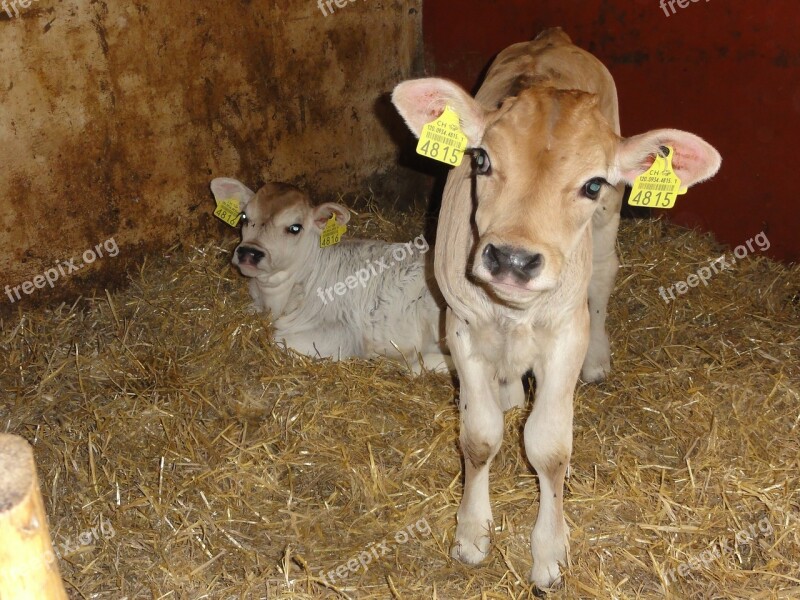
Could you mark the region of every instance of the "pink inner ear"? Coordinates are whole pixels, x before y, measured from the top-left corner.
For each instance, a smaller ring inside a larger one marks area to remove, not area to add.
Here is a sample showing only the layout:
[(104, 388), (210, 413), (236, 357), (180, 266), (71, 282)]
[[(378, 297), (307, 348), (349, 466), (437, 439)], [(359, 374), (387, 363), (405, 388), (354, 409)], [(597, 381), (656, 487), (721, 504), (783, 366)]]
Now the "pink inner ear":
[[(666, 141), (662, 144), (664, 147), (669, 146), (673, 147), (672, 165), (675, 172), (680, 176), (680, 171), (687, 172), (686, 170), (697, 164), (700, 157), (695, 153), (689, 152), (682, 152), (680, 148), (676, 147), (675, 142), (671, 141)], [(642, 173), (646, 172), (654, 163), (658, 154), (657, 152), (653, 152), (645, 157), (639, 167)]]
[[(670, 146), (673, 150), (672, 167), (684, 186), (691, 186), (714, 175), (718, 169), (721, 160), (717, 151), (705, 141), (695, 135), (678, 130), (655, 130), (624, 140), (621, 152), (623, 169), (620, 174), (627, 181), (631, 182), (653, 164), (659, 146)], [(638, 171), (626, 170), (624, 165), (629, 164), (625, 159), (626, 154), (629, 161), (633, 161)]]
[(651, 167), (655, 161), (657, 154), (655, 152), (651, 154), (646, 155), (639, 166), (640, 172), (643, 173), (647, 171)]
[(674, 151), (672, 158), (672, 167), (684, 185), (690, 186), (707, 179), (715, 174), (719, 168), (721, 159), (718, 152), (709, 144), (695, 135), (677, 130), (670, 130), (662, 141), (662, 145), (670, 145)]
[(319, 229), (323, 229), (333, 213), (333, 210), (326, 213), (321, 213), (325, 216), (319, 216), (315, 219), (314, 223)]
[(632, 157), (634, 161), (638, 160), (638, 162), (631, 162), (629, 169), (624, 169), (621, 173), (623, 180), (629, 183), (632, 183), (636, 177), (648, 171), (655, 161), (656, 152), (653, 153), (642, 155), (638, 157)]
[(691, 148), (675, 148), (673, 145), (674, 151), (674, 155), (672, 161), (673, 169), (679, 174), (692, 172), (697, 170), (699, 164), (703, 162), (703, 157)]
[(393, 100), (413, 129), (421, 129), (424, 125), (440, 116), (444, 110), (446, 103), (442, 80), (429, 79), (427, 80), (414, 80), (402, 83), (398, 85), (393, 96)]
[(241, 197), (243, 201), (249, 200), (249, 196), (241, 186), (228, 182), (217, 184), (217, 190), (223, 197), (222, 199)]
[(420, 106), (423, 107), (423, 113), (425, 116), (425, 122), (427, 123), (436, 119), (444, 112), (445, 107), (445, 103), (441, 95), (430, 90), (429, 92), (423, 93), (419, 99)]

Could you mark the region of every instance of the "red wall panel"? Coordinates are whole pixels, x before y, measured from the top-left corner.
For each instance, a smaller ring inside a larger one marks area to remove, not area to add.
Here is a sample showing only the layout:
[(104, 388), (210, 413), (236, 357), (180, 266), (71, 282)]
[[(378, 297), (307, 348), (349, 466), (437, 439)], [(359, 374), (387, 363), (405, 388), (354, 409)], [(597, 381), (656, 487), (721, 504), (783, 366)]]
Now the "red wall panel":
[(793, 261), (800, 259), (800, 239), (794, 174), (800, 128), (800, 4), (795, 0), (697, 0), (682, 8), (674, 1), (674, 15), (667, 4), (668, 17), (657, 0), (602, 0), (536, 2), (531, 0), (462, 0), (458, 3), (442, 0), (428, 0), (424, 5), (423, 20), (427, 73), (451, 78), (472, 90), (491, 58), (510, 43), (530, 39), (546, 27), (561, 25), (577, 44), (596, 54), (610, 69), (619, 91), (623, 135), (631, 135), (655, 128), (672, 127), (693, 131), (716, 146), (724, 157), (721, 171), (713, 180), (691, 189), (668, 215), (679, 224), (713, 231), (719, 240), (736, 246), (764, 229), (771, 243), (770, 256)]

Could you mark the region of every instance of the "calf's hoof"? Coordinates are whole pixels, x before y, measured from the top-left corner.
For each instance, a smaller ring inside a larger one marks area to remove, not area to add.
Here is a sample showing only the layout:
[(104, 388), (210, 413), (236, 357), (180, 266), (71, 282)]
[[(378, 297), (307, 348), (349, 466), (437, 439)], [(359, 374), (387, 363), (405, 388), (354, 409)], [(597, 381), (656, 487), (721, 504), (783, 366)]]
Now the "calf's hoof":
[(531, 547), (533, 560), (533, 565), (528, 578), (538, 589), (557, 588), (562, 584), (561, 567), (567, 564), (569, 547), (568, 535), (565, 524), (563, 528), (564, 534), (560, 536), (549, 537), (545, 539), (537, 538), (535, 532), (532, 536), (532, 543)]
[(602, 338), (591, 340), (584, 359), (581, 372), (581, 378), (584, 382), (591, 383), (595, 383), (603, 381), (611, 371), (611, 356), (610, 347), (607, 336), (603, 335)]
[(465, 520), (458, 523), (455, 537), (450, 554), (452, 558), (466, 565), (476, 565), (482, 562), (488, 555), (491, 549), (492, 541), (493, 522), (484, 520)]
[(539, 562), (534, 564), (529, 575), (529, 581), (535, 585), (538, 590), (548, 590), (560, 587), (563, 581), (561, 576), (559, 563), (556, 561), (548, 564), (543, 562)]
[(582, 367), (581, 374), (581, 378), (584, 382), (591, 383), (598, 383), (606, 379), (611, 370), (611, 365), (610, 356), (606, 355), (600, 356), (595, 356), (587, 355)]

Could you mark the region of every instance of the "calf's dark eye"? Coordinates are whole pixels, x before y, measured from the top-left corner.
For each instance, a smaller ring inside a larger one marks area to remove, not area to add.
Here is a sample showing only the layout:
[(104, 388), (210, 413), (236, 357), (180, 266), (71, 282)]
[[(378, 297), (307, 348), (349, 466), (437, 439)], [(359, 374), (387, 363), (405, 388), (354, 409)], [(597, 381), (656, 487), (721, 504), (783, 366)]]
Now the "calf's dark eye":
[(603, 178), (592, 178), (584, 184), (582, 191), (583, 195), (589, 199), (596, 200), (602, 190), (603, 185), (607, 183)]
[(298, 224), (293, 224), (287, 228), (287, 232), (293, 235), (295, 235), (299, 234), (302, 230), (303, 229), (302, 225)]
[(248, 219), (246, 214), (242, 211), (239, 215), (239, 226), (243, 226), (248, 223)]
[(479, 148), (474, 150), (472, 154), (473, 160), (473, 167), (477, 175), (487, 175), (491, 173), (491, 162), (488, 155), (485, 150)]

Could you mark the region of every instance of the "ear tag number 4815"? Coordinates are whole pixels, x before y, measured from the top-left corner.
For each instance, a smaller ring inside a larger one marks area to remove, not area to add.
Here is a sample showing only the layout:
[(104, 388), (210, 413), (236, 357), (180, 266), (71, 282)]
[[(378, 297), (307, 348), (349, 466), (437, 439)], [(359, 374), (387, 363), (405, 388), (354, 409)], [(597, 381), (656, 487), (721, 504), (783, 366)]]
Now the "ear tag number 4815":
[(452, 166), (457, 166), (461, 164), (464, 152), (467, 146), (467, 139), (461, 130), (459, 118), (457, 114), (450, 106), (446, 106), (441, 115), (436, 119), (426, 124), (423, 128), (416, 149), (417, 153), (427, 157)]
[(672, 159), (674, 151), (671, 146), (662, 147), (661, 152), (657, 153), (654, 161), (650, 168), (635, 179), (628, 201), (628, 205), (650, 208), (661, 208), (666, 209), (674, 207), (677, 196), (686, 193), (686, 188), (682, 188), (680, 179), (673, 170)]

